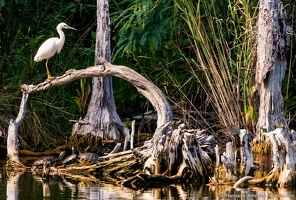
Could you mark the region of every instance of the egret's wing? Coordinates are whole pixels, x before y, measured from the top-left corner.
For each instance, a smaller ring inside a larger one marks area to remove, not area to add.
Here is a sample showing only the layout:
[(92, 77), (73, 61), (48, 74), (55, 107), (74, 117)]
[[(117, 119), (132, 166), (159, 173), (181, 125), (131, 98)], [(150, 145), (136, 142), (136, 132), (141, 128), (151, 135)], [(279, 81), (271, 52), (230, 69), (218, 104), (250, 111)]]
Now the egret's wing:
[(55, 37), (54, 38), (50, 38), (43, 43), (38, 50), (38, 51), (35, 57), (34, 58), (35, 61), (37, 62), (41, 61), (45, 59), (49, 59), (51, 57), (58, 51), (57, 42), (60, 39)]

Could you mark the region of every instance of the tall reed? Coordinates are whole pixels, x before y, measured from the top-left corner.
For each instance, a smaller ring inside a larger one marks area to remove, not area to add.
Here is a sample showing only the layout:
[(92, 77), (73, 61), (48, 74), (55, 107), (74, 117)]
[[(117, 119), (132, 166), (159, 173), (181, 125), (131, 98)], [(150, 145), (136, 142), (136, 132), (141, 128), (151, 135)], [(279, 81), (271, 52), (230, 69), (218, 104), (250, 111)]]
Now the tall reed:
[[(255, 54), (254, 31), (254, 9), (248, 0), (232, 1), (200, 1), (196, 2), (184, 0), (174, 0), (181, 13), (182, 18), (186, 24), (188, 31), (185, 31), (191, 43), (190, 47), (194, 53), (193, 57), (184, 56), (190, 68), (192, 73), (202, 88), (206, 95), (207, 101), (209, 101), (214, 109), (221, 125), (226, 127), (233, 125), (240, 127), (243, 125), (247, 126), (245, 117), (250, 105), (253, 106), (251, 99), (253, 94), (249, 92), (252, 87), (253, 82), (254, 52)], [(253, 112), (251, 117), (256, 117)], [(225, 5), (228, 4), (227, 10)]]

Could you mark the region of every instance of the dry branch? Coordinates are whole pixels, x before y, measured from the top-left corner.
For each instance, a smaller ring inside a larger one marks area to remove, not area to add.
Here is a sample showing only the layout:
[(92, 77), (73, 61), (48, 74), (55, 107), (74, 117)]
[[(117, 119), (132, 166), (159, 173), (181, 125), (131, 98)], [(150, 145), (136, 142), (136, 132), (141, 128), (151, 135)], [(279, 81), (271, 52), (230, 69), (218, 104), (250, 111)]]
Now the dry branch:
[(67, 71), (64, 75), (58, 77), (54, 77), (41, 83), (37, 85), (27, 85), (25, 84), (21, 86), (23, 92), (28, 94), (40, 91), (45, 90), (58, 86), (66, 84), (85, 77), (113, 76), (121, 78), (129, 82), (135, 86), (139, 92), (147, 98), (151, 103), (154, 107), (157, 112), (158, 117), (157, 124), (158, 128), (163, 125), (168, 123), (168, 122), (172, 121), (172, 111), (170, 106), (165, 96), (160, 89), (141, 75), (129, 68), (125, 66), (114, 65), (110, 63), (105, 61), (101, 61), (101, 65), (89, 67), (85, 69), (77, 70), (72, 69)]

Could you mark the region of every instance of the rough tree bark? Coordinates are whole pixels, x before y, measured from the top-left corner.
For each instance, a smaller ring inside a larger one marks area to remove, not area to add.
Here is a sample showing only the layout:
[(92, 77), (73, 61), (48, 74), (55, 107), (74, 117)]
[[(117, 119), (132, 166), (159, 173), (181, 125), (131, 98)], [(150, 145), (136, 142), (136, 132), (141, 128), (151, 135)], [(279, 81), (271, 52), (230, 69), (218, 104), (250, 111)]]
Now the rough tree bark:
[[(290, 41), (291, 28), (286, 23), (286, 14), (282, 4), (279, 0), (260, 0), (259, 16), (258, 23), (258, 38), (257, 53), (256, 74), (255, 78), (260, 99), (259, 114), (257, 125), (257, 135), (256, 140), (261, 142), (264, 141), (264, 134), (268, 137), (273, 147), (272, 149), (273, 155), (273, 164), (274, 168), (265, 181), (269, 183), (277, 183), (281, 185), (289, 184), (291, 183), (295, 173), (295, 148), (288, 148), (291, 143), (291, 135), (288, 130), (285, 117), (283, 115), (283, 100), (281, 92), (282, 81), (284, 77), (287, 61), (286, 57), (287, 51), (287, 46), (289, 45)], [(282, 177), (287, 177), (290, 176), (289, 180)]]
[(260, 99), (259, 115), (257, 125), (257, 131), (259, 135), (262, 132), (267, 132), (272, 131), (279, 127), (286, 127), (286, 121), (283, 115), (283, 100), (281, 92), (282, 81), (284, 77), (287, 63), (286, 55), (287, 53), (287, 46), (289, 45), (291, 28), (286, 25), (286, 17), (284, 9), (279, 0), (260, 0), (259, 16), (258, 23), (258, 38), (257, 53), (256, 74), (255, 78)]
[(271, 172), (264, 180), (268, 183), (273, 183), (277, 184), (282, 187), (282, 186), (295, 184), (296, 180), (296, 174), (295, 170), (296, 162), (296, 158), (295, 145), (293, 144), (293, 140), (296, 136), (294, 131), (290, 132), (283, 128), (278, 128), (273, 131), (264, 134), (270, 139), (272, 146), (272, 151), (273, 155), (272, 160), (273, 164), (273, 168)]
[(10, 124), (8, 129), (7, 148), (7, 160), (5, 168), (9, 169), (10, 168), (24, 168), (24, 165), (20, 162), (19, 157), (19, 146), (18, 133), (18, 129), (20, 125), (21, 124), (26, 112), (26, 107), (28, 96), (28, 94), (24, 93), (23, 94), (22, 99), (20, 107), (20, 110), (16, 119), (15, 120), (11, 119)]
[[(101, 137), (105, 136), (109, 139), (119, 140), (122, 134), (124, 135), (125, 139), (124, 150), (127, 149), (129, 138), (129, 129), (123, 124), (116, 111), (116, 106), (114, 101), (112, 81), (112, 77), (92, 77), (92, 90), (91, 97), (87, 112), (83, 120), (80, 120), (81, 123), (75, 123), (73, 127), (73, 133), (82, 134), (91, 133), (94, 135), (101, 136)], [(99, 65), (99, 57), (104, 57), (109, 63), (111, 60), (111, 52), (110, 39), (111, 33), (110, 29), (109, 8), (109, 0), (97, 0), (97, 25), (96, 38), (95, 61), (95, 65)]]

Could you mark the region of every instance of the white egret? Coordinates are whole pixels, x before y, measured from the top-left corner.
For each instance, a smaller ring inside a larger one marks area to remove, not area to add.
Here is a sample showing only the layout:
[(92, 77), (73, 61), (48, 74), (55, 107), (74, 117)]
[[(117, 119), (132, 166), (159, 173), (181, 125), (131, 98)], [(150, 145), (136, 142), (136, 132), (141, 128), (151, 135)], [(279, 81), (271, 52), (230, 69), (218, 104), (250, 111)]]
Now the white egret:
[(65, 29), (78, 30), (74, 28), (69, 26), (65, 23), (59, 23), (56, 28), (60, 38), (56, 37), (50, 38), (45, 41), (40, 47), (37, 52), (37, 53), (34, 58), (34, 61), (39, 62), (45, 59), (46, 59), (46, 67), (48, 78), (49, 80), (51, 77), (50, 72), (49, 72), (47, 64), (48, 63), (48, 59), (55, 55), (55, 53), (60, 53), (65, 41), (65, 35), (62, 29)]

